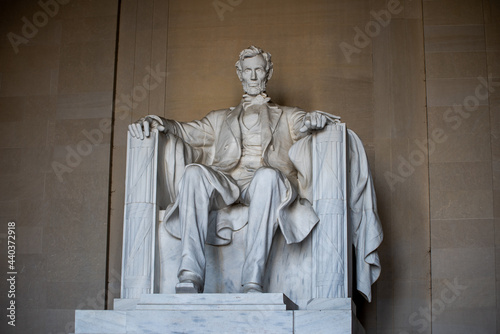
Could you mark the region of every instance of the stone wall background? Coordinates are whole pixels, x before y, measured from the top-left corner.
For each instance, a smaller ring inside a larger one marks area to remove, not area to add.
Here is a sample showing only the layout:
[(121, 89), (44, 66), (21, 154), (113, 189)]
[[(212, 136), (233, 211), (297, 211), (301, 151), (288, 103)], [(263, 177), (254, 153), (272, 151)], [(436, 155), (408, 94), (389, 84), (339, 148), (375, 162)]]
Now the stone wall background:
[[(492, 333), (500, 329), (498, 303), (500, 295), (498, 282), (500, 273), (499, 242), (500, 231), (499, 218), (500, 199), (498, 190), (500, 177), (499, 160), (499, 102), (500, 86), (498, 66), (499, 62), (500, 3), (496, 1), (424, 1), (424, 20), (428, 118), (428, 134), (431, 139), (433, 131), (443, 130), (445, 138), (429, 156), (430, 206), (431, 229), (432, 297), (437, 301), (432, 304), (433, 332), (474, 333)], [(448, 287), (446, 283), (456, 280), (465, 287), (453, 302), (447, 303), (445, 294)], [(489, 92), (484, 87), (483, 81), (490, 76)]]
[[(49, 7), (48, 13), (35, 0), (0, 1), (0, 223), (0, 244), (1, 248), (0, 273), (1, 333), (32, 333), (59, 334), (73, 332), (74, 308), (102, 309), (105, 303), (110, 166), (111, 140), (110, 121), (112, 116), (118, 9), (117, 1), (101, 0), (79, 1), (60, 1)], [(16, 283), (16, 328), (7, 325), (6, 310), (9, 301), (7, 297), (7, 225), (9, 221), (16, 221), (16, 268), (18, 273)], [(27, 44), (19, 44), (17, 54), (7, 36), (10, 32), (28, 40)], [(23, 17), (32, 24), (35, 29), (24, 28)], [(57, 174), (52, 167), (54, 163), (60, 163)]]
[[(499, 153), (500, 82), (499, 75), (500, 7), (496, 0), (390, 0), (314, 0), (310, 1), (260, 0), (125, 0), (119, 1), (73, 0), (63, 6), (16, 55), (7, 37), (8, 32), (21, 33), (23, 16), (31, 19), (41, 8), (36, 1), (0, 1), (0, 189), (1, 247), (6, 248), (6, 222), (16, 220), (18, 241), (18, 326), (14, 332), (2, 320), (0, 328), (8, 333), (50, 333), (69, 332), (75, 308), (102, 308), (118, 295), (124, 194), (126, 125), (149, 113), (181, 120), (198, 119), (211, 110), (236, 105), (242, 92), (233, 67), (239, 51), (253, 43), (272, 53), (276, 71), (269, 85), (269, 95), (279, 104), (300, 106), (307, 110), (319, 109), (339, 115), (362, 138), (372, 167), (385, 239), (380, 251), (383, 269), (379, 282), (374, 287), (374, 301), (369, 305), (357, 296), (358, 314), (368, 333), (499, 333), (500, 302)], [(52, 165), (55, 161), (67, 166), (72, 172), (63, 173), (61, 183)], [(114, 118), (112, 134), (101, 121)], [(69, 151), (87, 153), (66, 161)], [(217, 14), (213, 2), (227, 9)], [(481, 77), (490, 82), (489, 90), (483, 87)], [(6, 261), (0, 260), (2, 272), (6, 272)], [(0, 292), (8, 290), (3, 279)]]

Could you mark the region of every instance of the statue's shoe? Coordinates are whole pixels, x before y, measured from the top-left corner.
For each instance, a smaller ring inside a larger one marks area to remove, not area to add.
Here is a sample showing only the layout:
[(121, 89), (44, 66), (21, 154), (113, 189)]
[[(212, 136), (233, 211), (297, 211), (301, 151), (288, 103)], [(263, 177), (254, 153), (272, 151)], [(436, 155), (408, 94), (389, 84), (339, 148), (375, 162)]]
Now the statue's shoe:
[(243, 292), (246, 293), (262, 293), (263, 291), (262, 286), (258, 285), (260, 284), (252, 283), (245, 283), (243, 287)]
[(175, 288), (176, 292), (176, 294), (199, 293), (203, 292), (203, 290), (199, 285), (194, 282), (190, 280), (186, 280), (178, 283)]
[(178, 277), (180, 282), (176, 286), (176, 294), (191, 293), (202, 293), (204, 289), (204, 283), (200, 276), (192, 272), (187, 270), (183, 270)]

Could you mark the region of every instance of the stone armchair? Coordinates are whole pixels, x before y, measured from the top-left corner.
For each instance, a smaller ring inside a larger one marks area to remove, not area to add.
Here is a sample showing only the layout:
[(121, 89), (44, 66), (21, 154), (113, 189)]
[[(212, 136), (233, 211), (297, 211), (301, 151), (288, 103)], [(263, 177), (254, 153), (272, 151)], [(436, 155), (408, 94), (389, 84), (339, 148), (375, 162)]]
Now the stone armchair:
[[(342, 123), (331, 123), (321, 130), (295, 143), (289, 154), (298, 171), (300, 186), (321, 220), (307, 238), (299, 244), (287, 244), (279, 230), (275, 235), (267, 266), (264, 291), (284, 293), (294, 301), (305, 301), (315, 298), (351, 298), (353, 280), (360, 292), (371, 301), (371, 285), (379, 278), (380, 268), (377, 249), (382, 240), (382, 231), (376, 210), (376, 200), (371, 176), (363, 146), (358, 137)], [(126, 183), (123, 246), (121, 298), (139, 298), (141, 294), (164, 293), (175, 293), (175, 288), (180, 257), (181, 241), (170, 235), (164, 225), (163, 216), (166, 208), (174, 201), (178, 182), (182, 176), (182, 166), (198, 159), (197, 152), (185, 147), (180, 139), (153, 130), (150, 137), (140, 140), (128, 135)], [(241, 269), (245, 255), (245, 228), (244, 221), (239, 230), (219, 231), (226, 242), (206, 246), (207, 267), (204, 293), (240, 293)], [(214, 213), (214, 219), (245, 219), (245, 206), (237, 206)], [(353, 259), (352, 244), (356, 252), (356, 279), (352, 278)]]

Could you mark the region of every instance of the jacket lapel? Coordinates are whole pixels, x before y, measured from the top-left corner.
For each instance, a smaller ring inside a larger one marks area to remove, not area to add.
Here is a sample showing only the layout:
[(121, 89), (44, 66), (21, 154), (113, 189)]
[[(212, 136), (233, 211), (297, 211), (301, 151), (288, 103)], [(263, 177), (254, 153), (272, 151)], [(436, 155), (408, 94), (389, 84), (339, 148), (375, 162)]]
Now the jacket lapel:
[(232, 110), (229, 110), (229, 111), (226, 118), (226, 122), (231, 132), (238, 144), (239, 146), (241, 143), (241, 131), (239, 123), (239, 117), (243, 109), (241, 102), (239, 105)]
[(266, 111), (261, 113), (261, 131), (262, 149), (263, 157), (272, 139), (273, 135), (276, 130), (278, 123), (282, 114), (282, 110), (278, 106), (273, 103), (267, 105)]

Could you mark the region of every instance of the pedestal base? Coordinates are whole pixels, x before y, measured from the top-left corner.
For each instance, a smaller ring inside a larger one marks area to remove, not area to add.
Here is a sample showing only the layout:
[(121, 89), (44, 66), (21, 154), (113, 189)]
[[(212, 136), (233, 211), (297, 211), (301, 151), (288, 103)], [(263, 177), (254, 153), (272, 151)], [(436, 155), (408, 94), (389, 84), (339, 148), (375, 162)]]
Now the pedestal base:
[(258, 294), (156, 294), (144, 295), (139, 299), (115, 299), (115, 310), (103, 311), (77, 310), (75, 316), (75, 334), (137, 334), (148, 333), (155, 334), (178, 333), (272, 333), (303, 334), (314, 333), (345, 334), (349, 333), (364, 334), (364, 330), (357, 319), (351, 299), (313, 299), (300, 309), (283, 294), (275, 293)]

